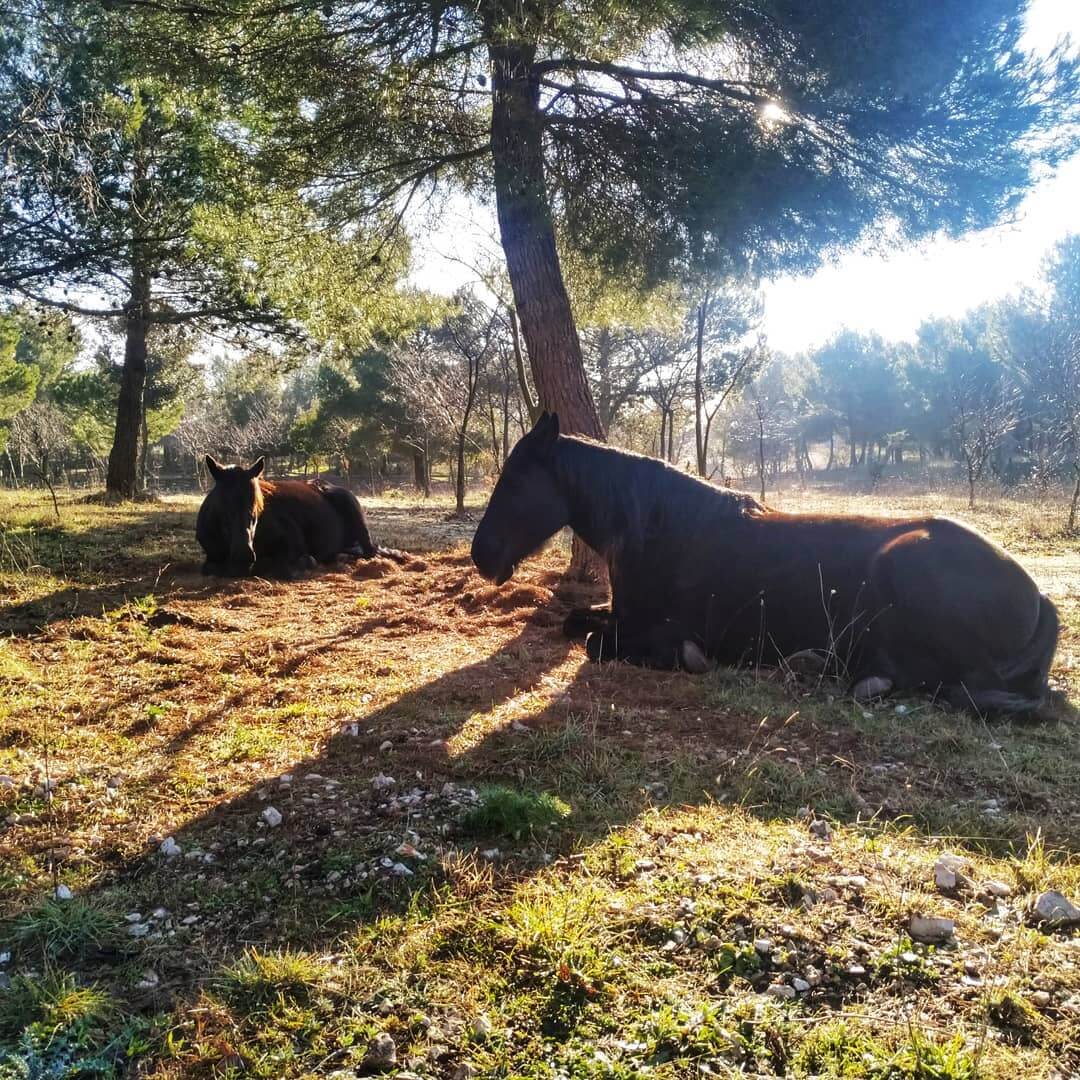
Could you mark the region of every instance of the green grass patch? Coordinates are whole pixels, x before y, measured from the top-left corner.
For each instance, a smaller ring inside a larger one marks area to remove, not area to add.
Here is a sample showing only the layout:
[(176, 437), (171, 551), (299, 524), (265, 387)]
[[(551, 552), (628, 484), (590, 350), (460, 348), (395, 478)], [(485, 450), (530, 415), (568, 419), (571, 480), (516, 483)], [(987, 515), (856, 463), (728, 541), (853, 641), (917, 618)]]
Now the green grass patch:
[(515, 839), (550, 829), (564, 822), (571, 815), (571, 808), (561, 799), (548, 793), (524, 792), (502, 786), (491, 786), (480, 790), (478, 804), (467, 812), (462, 821), (463, 827), (469, 832), (482, 835), (506, 836)]
[(64, 959), (77, 959), (118, 945), (121, 941), (120, 922), (117, 916), (97, 901), (76, 898), (68, 901), (49, 899), (17, 919), (12, 928), (12, 938), (21, 950), (40, 955), (48, 962)]

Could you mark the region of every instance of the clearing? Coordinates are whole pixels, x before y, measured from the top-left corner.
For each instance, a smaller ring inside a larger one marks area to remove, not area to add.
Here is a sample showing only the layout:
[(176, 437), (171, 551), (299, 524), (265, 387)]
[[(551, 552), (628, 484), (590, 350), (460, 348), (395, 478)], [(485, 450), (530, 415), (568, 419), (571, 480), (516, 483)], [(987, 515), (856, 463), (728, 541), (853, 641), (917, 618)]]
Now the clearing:
[[(803, 686), (764, 671), (690, 676), (592, 665), (558, 631), (568, 601), (553, 593), (567, 553), (555, 545), (499, 591), (473, 574), (466, 547), (474, 522), (451, 520), (448, 505), (391, 498), (366, 502), (377, 538), (417, 553), (404, 567), (380, 559), (292, 584), (201, 579), (191, 497), (116, 509), (64, 501), (58, 523), (46, 496), (3, 493), (0, 517), (0, 1076), (299, 1077), (403, 1072), (415, 1077), (609, 1078), (759, 1075), (839, 1077), (1063, 1077), (1080, 1072), (1080, 936), (1037, 922), (1031, 907), (1048, 888), (1080, 901), (1080, 783), (1075, 715), (1036, 725), (982, 722), (914, 699), (857, 707), (834, 686)], [(1056, 532), (1059, 507), (1000, 501), (969, 514), (949, 495), (860, 498), (821, 494), (779, 498), (779, 505), (953, 512), (1008, 545), (1059, 604), (1065, 628), (1053, 679), (1074, 700), (1080, 696), (1080, 545)], [(937, 946), (911, 940), (912, 914), (954, 920), (954, 933)], [(963, 859), (956, 888), (935, 885), (935, 863), (946, 853)]]

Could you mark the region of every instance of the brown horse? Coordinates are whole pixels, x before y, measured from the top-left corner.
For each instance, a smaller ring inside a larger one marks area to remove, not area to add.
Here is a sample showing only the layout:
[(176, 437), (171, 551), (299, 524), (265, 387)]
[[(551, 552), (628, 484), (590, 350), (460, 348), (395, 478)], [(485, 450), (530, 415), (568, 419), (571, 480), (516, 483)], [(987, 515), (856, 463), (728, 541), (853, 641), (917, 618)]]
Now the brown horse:
[(1058, 638), (1057, 611), (1018, 563), (975, 531), (946, 518), (899, 519), (782, 513), (768, 508), (749, 495), (715, 487), (658, 461), (559, 433), (558, 418), (545, 414), (510, 454), (473, 541), (472, 558), (482, 575), (501, 584), (513, 574), (516, 564), (567, 524), (607, 561), (611, 584), (611, 609), (577, 609), (565, 622), (568, 635), (584, 637), (592, 660), (622, 659), (646, 666), (704, 671), (709, 657), (727, 664), (778, 664), (794, 657), (832, 665), (849, 679), (856, 698), (869, 698), (894, 690), (938, 693), (957, 706), (1004, 713), (1037, 710), (1048, 693), (1047, 676)]
[(215, 483), (200, 507), (196, 527), (196, 536), (206, 555), (202, 573), (229, 576), (257, 573), (268, 576), (292, 577), (321, 563), (330, 563), (340, 555), (369, 558), (378, 554), (399, 555), (373, 544), (360, 504), (349, 490), (319, 481), (261, 480), (264, 464), (262, 457), (249, 468), (222, 465), (208, 455), (205, 463)]

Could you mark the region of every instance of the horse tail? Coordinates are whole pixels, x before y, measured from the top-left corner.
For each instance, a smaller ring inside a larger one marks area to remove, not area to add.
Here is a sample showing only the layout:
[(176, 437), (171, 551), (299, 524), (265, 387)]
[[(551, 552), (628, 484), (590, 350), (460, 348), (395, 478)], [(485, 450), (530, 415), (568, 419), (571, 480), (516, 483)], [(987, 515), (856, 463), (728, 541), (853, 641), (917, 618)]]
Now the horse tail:
[(1049, 671), (1057, 645), (1060, 628), (1059, 618), (1055, 605), (1046, 595), (1040, 593), (1040, 609), (1036, 627), (1031, 639), (1022, 651), (998, 672), (1009, 683), (1017, 680), (1032, 681), (1045, 688)]
[(997, 687), (969, 691), (964, 687), (954, 688), (949, 695), (955, 705), (989, 713), (1015, 714), (1036, 712), (1046, 704), (1049, 694), (1048, 674), (1057, 645), (1060, 624), (1055, 605), (1047, 596), (1040, 594), (1039, 616), (1032, 637), (1020, 652), (996, 671), (1003, 685)]

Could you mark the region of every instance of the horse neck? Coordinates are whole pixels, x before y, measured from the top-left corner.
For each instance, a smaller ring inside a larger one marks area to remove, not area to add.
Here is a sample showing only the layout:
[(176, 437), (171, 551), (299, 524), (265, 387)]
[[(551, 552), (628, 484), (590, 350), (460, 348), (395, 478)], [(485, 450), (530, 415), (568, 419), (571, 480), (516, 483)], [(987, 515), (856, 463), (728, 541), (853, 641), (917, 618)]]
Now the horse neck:
[(560, 437), (556, 443), (555, 468), (559, 488), (568, 505), (570, 528), (596, 552), (604, 556), (610, 551), (624, 529), (628, 518), (624, 503), (631, 490), (629, 478), (623, 476), (623, 460), (609, 448), (571, 438)]

